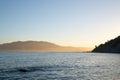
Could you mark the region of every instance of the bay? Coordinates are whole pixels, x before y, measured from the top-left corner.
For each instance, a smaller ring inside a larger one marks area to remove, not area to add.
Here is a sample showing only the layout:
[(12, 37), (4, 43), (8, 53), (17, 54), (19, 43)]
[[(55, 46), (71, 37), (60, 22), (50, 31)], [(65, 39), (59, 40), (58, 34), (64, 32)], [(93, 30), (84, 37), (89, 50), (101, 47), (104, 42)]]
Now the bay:
[(111, 54), (107, 53), (91, 53), (65, 52), (0, 52), (0, 80), (120, 80), (120, 54), (114, 54), (116, 53)]

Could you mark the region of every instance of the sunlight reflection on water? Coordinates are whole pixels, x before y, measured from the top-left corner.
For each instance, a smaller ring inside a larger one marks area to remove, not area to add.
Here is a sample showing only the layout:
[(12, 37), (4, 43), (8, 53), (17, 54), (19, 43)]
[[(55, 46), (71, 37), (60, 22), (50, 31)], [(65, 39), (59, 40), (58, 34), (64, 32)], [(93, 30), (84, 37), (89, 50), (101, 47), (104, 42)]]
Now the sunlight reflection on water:
[[(45, 80), (99, 80), (120, 80), (120, 61), (119, 63), (120, 56), (119, 54), (115, 54), (91, 53), (37, 53), (19, 53), (21, 52), (15, 53), (9, 53), (5, 52), (7, 53), (0, 53), (0, 79), (5, 80), (14, 80), (18, 79), (23, 80)], [(24, 72), (20, 71), (20, 69), (24, 69), (26, 71)]]

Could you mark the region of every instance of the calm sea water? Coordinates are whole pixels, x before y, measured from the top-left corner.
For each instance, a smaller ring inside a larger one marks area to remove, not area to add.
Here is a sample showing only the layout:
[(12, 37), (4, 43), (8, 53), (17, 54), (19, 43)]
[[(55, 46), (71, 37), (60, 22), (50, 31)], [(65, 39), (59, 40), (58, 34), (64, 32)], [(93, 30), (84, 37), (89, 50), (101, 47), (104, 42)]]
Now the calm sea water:
[[(51, 53), (45, 53), (33, 52), (27, 53), (19, 52), (15, 53), (7, 52), (0, 52), (0, 80), (120, 80), (120, 54), (113, 54), (95, 53)], [(25, 71), (20, 71), (22, 70), (27, 70)]]

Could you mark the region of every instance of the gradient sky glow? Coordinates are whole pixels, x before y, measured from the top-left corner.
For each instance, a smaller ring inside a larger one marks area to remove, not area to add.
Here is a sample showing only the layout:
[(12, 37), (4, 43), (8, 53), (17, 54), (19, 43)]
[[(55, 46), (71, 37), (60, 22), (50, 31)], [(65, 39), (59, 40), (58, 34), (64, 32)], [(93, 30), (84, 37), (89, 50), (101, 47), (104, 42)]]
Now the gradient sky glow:
[(117, 37), (120, 33), (120, 0), (0, 0), (0, 43), (4, 43), (9, 42), (21, 40), (20, 41), (32, 40), (43, 41), (48, 41), (53, 42), (57, 44), (69, 46), (74, 46), (93, 47), (102, 43), (103, 43), (108, 40)]

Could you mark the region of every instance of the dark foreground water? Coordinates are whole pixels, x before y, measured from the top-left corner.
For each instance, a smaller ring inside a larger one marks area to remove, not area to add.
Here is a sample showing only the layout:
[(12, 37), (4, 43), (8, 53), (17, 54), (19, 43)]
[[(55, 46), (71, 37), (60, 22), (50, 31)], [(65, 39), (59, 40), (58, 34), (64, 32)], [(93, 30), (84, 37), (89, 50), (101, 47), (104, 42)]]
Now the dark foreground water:
[(112, 54), (94, 53), (36, 53), (38, 52), (24, 53), (20, 52), (14, 53), (4, 52), (0, 52), (0, 80), (120, 80), (120, 54)]

